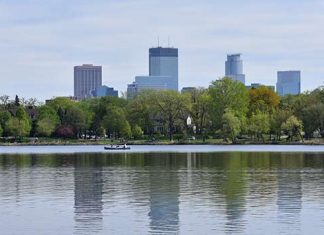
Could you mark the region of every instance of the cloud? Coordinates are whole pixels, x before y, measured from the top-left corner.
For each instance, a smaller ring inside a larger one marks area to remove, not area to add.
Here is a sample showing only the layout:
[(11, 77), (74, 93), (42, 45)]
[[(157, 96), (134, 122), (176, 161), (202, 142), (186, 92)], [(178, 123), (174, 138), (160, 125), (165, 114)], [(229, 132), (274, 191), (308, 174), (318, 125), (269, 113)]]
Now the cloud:
[(323, 9), (323, 2), (315, 0), (259, 1), (254, 0), (206, 1), (161, 1), (143, 0), (99, 1), (27, 0), (23, 2), (16, 0), (0, 2), (0, 64), (2, 73), (0, 77), (1, 86), (0, 93), (12, 95), (17, 93), (23, 96), (34, 96), (43, 99), (59, 95), (73, 95), (73, 65), (91, 63), (103, 65), (104, 82), (120, 90), (126, 90), (127, 83), (131, 83), (136, 75), (148, 74), (148, 48), (157, 45), (157, 37), (160, 36), (160, 43), (166, 47), (169, 35), (172, 45), (179, 48), (179, 69), (181, 86), (207, 86), (211, 81), (224, 75), (224, 63), (227, 53), (238, 52), (243, 53), (244, 67), (248, 82), (261, 82), (274, 85), (276, 81), (276, 70), (297, 69), (302, 70), (302, 90), (313, 89), (322, 83), (324, 69), (322, 65), (324, 50), (324, 32), (320, 30), (324, 22)]

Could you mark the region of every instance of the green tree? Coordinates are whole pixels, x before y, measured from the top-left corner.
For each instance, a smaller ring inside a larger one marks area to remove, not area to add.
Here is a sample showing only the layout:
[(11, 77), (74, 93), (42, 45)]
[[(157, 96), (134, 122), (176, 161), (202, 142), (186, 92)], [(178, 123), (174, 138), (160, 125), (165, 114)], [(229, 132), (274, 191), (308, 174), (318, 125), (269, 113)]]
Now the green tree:
[(16, 112), (16, 116), (9, 119), (6, 124), (6, 133), (7, 133), (16, 137), (21, 137), (28, 136), (30, 132), (31, 128), (31, 122), (29, 118), (27, 113), (24, 108), (20, 106), (20, 107), (17, 108)]
[(3, 130), (0, 124), (0, 136), (4, 135), (3, 134)]
[(28, 136), (31, 129), (31, 125), (28, 119), (20, 119), (16, 117), (13, 117), (9, 119), (6, 125), (6, 133), (8, 133), (10, 135), (17, 137), (21, 137)]
[(57, 125), (57, 124), (53, 122), (50, 118), (46, 117), (44, 118), (43, 118), (37, 122), (36, 127), (37, 134), (40, 136), (43, 136), (48, 137), (52, 135), (56, 129)]
[(123, 109), (119, 107), (111, 107), (109, 111), (103, 118), (103, 126), (106, 130), (109, 135), (110, 136), (114, 136), (115, 138), (120, 137), (124, 134), (127, 132), (122, 132), (125, 125), (127, 125), (126, 122), (127, 124), (125, 113)]
[(241, 123), (243, 129), (244, 127), (245, 121), (248, 108), (249, 100), (248, 91), (242, 83), (235, 81), (230, 78), (222, 78), (224, 79), (214, 81), (209, 89), (210, 98), (210, 113), (213, 125), (216, 129), (221, 129), (222, 125), (222, 118), (224, 114), (226, 109), (230, 109), (234, 114), (234, 116), (238, 118)]
[(156, 117), (161, 119), (162, 123), (164, 123), (167, 128), (169, 136), (170, 141), (174, 140), (173, 139), (173, 135), (176, 130), (177, 125), (180, 129), (185, 124), (189, 113), (189, 108), (188, 106), (189, 102), (185, 96), (181, 96), (178, 92), (169, 90), (164, 91), (160, 91), (156, 92), (156, 95), (153, 100), (157, 111)]
[(270, 122), (269, 115), (265, 113), (262, 113), (258, 111), (255, 114), (253, 113), (249, 120), (248, 129), (250, 133), (254, 136), (256, 136), (258, 140), (262, 139), (263, 143), (264, 141), (263, 133), (264, 134), (265, 134), (269, 133), (270, 129)]
[(282, 124), (282, 128), (285, 133), (288, 134), (288, 140), (293, 140), (293, 137), (298, 137), (302, 140), (303, 140), (301, 132), (302, 132), (303, 127), (302, 123), (298, 118), (293, 115), (292, 115)]
[(36, 131), (38, 135), (42, 136), (46, 136), (46, 137), (50, 136), (54, 133), (60, 122), (59, 117), (57, 113), (52, 107), (45, 105), (44, 105), (38, 108), (38, 118), (36, 124)]
[(239, 118), (236, 117), (233, 111), (226, 109), (225, 112), (222, 117), (222, 132), (224, 139), (229, 139), (233, 142), (231, 143), (235, 143), (236, 139), (239, 134), (241, 130), (241, 124)]
[(151, 135), (154, 133), (154, 129), (155, 115), (157, 112), (156, 107), (154, 103), (155, 97), (156, 96), (155, 91), (149, 90), (147, 90), (140, 92), (137, 96), (132, 99), (127, 106), (127, 118), (132, 126), (139, 125), (145, 134)]
[(316, 131), (320, 131), (322, 134), (322, 132), (324, 125), (324, 104), (322, 103), (316, 103), (314, 104), (313, 104), (303, 108), (299, 113), (298, 117), (300, 118), (303, 123), (303, 125), (305, 133), (305, 137), (308, 139), (312, 137), (313, 137), (313, 133)]
[(282, 129), (282, 125), (292, 114), (293, 113), (289, 110), (278, 109), (271, 117), (270, 120), (270, 134), (274, 134), (277, 140), (280, 140), (281, 136)]
[(131, 129), (131, 127), (128, 121), (124, 121), (126, 122), (122, 125), (121, 130), (121, 136), (126, 139), (129, 139), (130, 138), (132, 134)]
[(142, 137), (143, 136), (143, 132), (140, 126), (136, 124), (133, 128), (132, 130), (132, 134), (135, 139), (138, 139)]
[(6, 128), (6, 124), (11, 117), (11, 114), (7, 111), (0, 111), (0, 125), (4, 131)]
[(196, 126), (197, 134), (203, 136), (203, 140), (204, 139), (207, 129), (210, 125), (209, 120), (209, 112), (210, 96), (207, 89), (199, 88), (189, 92), (188, 92), (191, 104), (190, 115), (192, 117), (193, 121), (193, 125)]

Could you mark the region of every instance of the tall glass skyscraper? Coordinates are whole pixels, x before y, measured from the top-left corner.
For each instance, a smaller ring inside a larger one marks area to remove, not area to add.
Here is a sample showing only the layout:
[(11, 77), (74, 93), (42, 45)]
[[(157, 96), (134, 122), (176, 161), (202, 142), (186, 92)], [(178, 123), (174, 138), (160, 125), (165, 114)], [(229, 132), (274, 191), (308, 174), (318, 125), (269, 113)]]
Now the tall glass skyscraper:
[(102, 86), (102, 67), (100, 66), (95, 66), (91, 64), (84, 64), (81, 66), (75, 66), (74, 69), (74, 96), (77, 100), (81, 100), (91, 96), (91, 91), (95, 90), (97, 88)]
[(173, 90), (178, 91), (178, 48), (167, 48), (157, 47), (155, 48), (149, 48), (149, 76), (136, 76), (134, 83), (128, 84), (127, 93), (127, 97), (130, 99), (134, 97), (140, 91), (149, 89), (154, 90)]
[(149, 76), (163, 76), (163, 77), (167, 76), (171, 78), (167, 88), (168, 89), (174, 90), (178, 91), (178, 49), (176, 48), (166, 48), (158, 47), (156, 48), (150, 48), (149, 51)]
[(294, 95), (300, 94), (301, 90), (301, 72), (299, 71), (278, 71), (277, 74), (277, 81), (276, 88), (277, 92), (280, 96), (284, 96), (289, 94)]
[(231, 55), (227, 55), (227, 60), (225, 63), (225, 76), (228, 77), (232, 78), (232, 79), (240, 82), (244, 84), (245, 84), (245, 76), (243, 73), (243, 62), (240, 57), (242, 55), (240, 54), (229, 54)]

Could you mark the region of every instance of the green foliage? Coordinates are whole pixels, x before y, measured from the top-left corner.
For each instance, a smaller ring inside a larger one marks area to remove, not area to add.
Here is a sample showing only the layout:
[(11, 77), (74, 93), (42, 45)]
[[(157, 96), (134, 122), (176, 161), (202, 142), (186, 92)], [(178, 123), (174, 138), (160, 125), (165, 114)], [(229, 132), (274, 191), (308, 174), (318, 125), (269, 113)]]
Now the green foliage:
[(104, 137), (106, 135), (106, 131), (104, 127), (100, 126), (102, 127), (99, 127), (96, 131), (96, 135), (99, 137)]
[(298, 118), (293, 115), (292, 114), (282, 125), (282, 129), (287, 135), (288, 133), (288, 139), (293, 140), (293, 137), (300, 137), (302, 140), (302, 136), (301, 134), (303, 127), (302, 123)]
[(4, 135), (3, 134), (3, 130), (0, 124), (0, 136)]
[(6, 122), (11, 118), (11, 114), (7, 111), (0, 111), (0, 125), (1, 125), (4, 130), (5, 128)]
[(132, 134), (134, 138), (135, 139), (139, 139), (143, 136), (143, 132), (140, 126), (136, 124), (133, 128), (132, 130)]
[(130, 138), (132, 134), (131, 129), (131, 127), (128, 121), (124, 121), (126, 122), (122, 125), (121, 130), (121, 137), (126, 138), (124, 139), (128, 139)]
[(5, 130), (8, 135), (19, 137), (28, 136), (30, 132), (31, 128), (31, 125), (29, 120), (24, 118), (22, 119), (20, 119), (16, 117), (13, 117), (9, 119), (6, 124), (6, 128)]
[(173, 140), (173, 135), (177, 127), (182, 129), (185, 124), (189, 113), (189, 104), (188, 97), (182, 95), (175, 91), (168, 90), (166, 91), (162, 91), (156, 92), (156, 96), (152, 97), (156, 110), (157, 110), (156, 117), (159, 117), (161, 121), (167, 128), (169, 136), (170, 141)]
[(236, 117), (233, 111), (227, 109), (223, 115), (222, 118), (222, 132), (224, 139), (228, 139), (228, 138), (234, 143), (241, 130), (241, 124), (239, 118)]
[(263, 134), (267, 134), (270, 130), (270, 122), (269, 115), (265, 113), (257, 112), (258, 113), (253, 113), (249, 120), (248, 129), (250, 133), (258, 138), (259, 141), (260, 137), (264, 142), (263, 135)]
[(190, 116), (192, 117), (193, 121), (192, 126), (196, 126), (197, 134), (205, 136), (204, 135), (207, 129), (210, 125), (209, 110), (209, 104), (211, 103), (210, 96), (208, 92), (208, 90), (204, 89), (200, 88), (202, 89), (196, 89), (191, 92), (188, 93), (190, 101)]
[(56, 129), (57, 123), (53, 122), (50, 118), (46, 117), (41, 119), (37, 122), (36, 131), (37, 131), (37, 135), (42, 136), (48, 137), (52, 135)]
[(248, 91), (242, 83), (233, 80), (225, 77), (223, 79), (212, 82), (212, 86), (209, 88), (210, 100), (210, 113), (213, 124), (217, 129), (220, 129), (222, 125), (222, 118), (224, 114), (226, 109), (230, 109), (239, 120), (244, 124), (245, 119), (248, 108), (249, 100)]

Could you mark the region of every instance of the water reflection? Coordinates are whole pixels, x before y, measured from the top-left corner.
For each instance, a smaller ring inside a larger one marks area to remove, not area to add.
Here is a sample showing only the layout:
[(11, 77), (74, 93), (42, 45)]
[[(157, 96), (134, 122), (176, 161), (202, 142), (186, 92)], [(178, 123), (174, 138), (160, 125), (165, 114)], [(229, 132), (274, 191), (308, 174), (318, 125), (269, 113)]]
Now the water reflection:
[(74, 183), (75, 187), (74, 191), (75, 205), (75, 228), (76, 234), (85, 231), (91, 233), (96, 233), (102, 229), (102, 221), (103, 217), (102, 215), (103, 205), (102, 198), (103, 190), (102, 169), (101, 164), (98, 164), (97, 157), (85, 155), (75, 159), (77, 160), (74, 163)]
[(156, 160), (150, 164), (150, 172), (149, 176), (150, 188), (150, 210), (149, 214), (150, 222), (150, 232), (154, 234), (159, 233), (165, 234), (170, 233), (174, 234), (179, 231), (179, 182), (177, 170), (177, 166), (176, 162), (177, 158), (175, 154), (158, 154), (156, 157), (160, 160), (156, 161)]
[[(306, 231), (317, 234), (324, 230), (324, 209), (323, 202), (324, 155), (315, 153), (238, 153), (158, 153), (102, 154), (46, 155), (0, 155), (0, 225), (4, 234), (11, 234), (13, 230), (33, 234), (38, 231), (48, 234), (56, 234), (62, 226), (67, 234), (111, 233), (134, 234), (161, 233), (204, 234), (227, 233), (288, 234), (286, 233), (300, 234)], [(40, 217), (43, 213), (47, 216)]]

